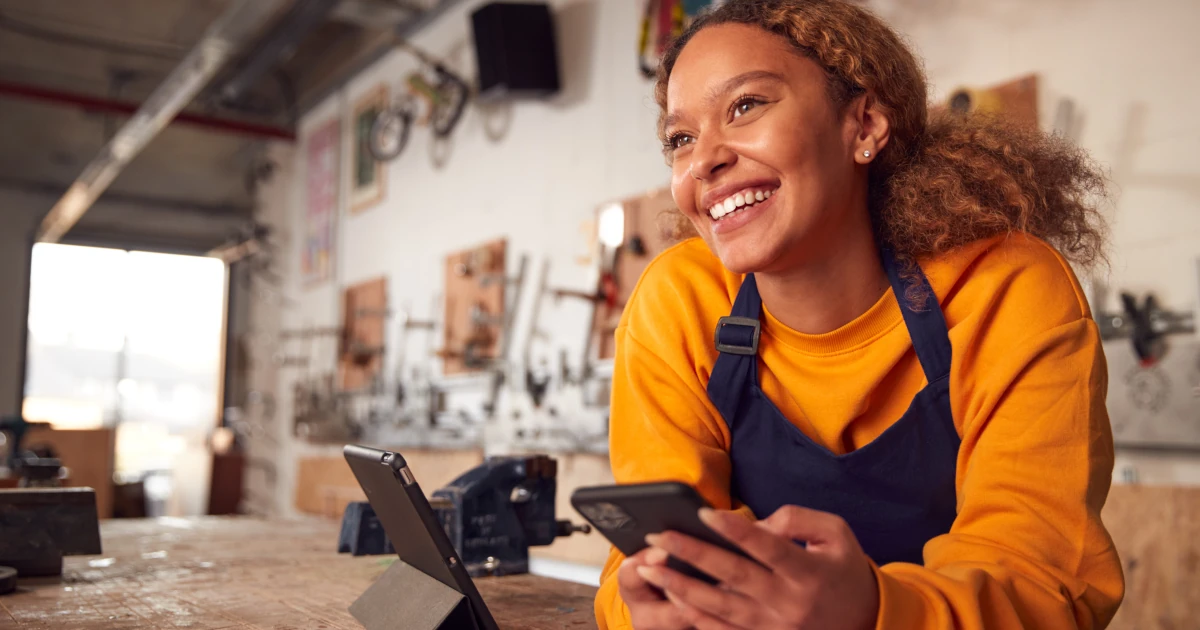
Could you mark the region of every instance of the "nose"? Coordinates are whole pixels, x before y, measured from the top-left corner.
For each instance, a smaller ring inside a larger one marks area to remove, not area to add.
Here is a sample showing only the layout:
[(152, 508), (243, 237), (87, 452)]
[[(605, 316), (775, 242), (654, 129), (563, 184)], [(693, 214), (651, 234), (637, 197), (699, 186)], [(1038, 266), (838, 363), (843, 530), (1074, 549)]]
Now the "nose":
[(701, 180), (707, 180), (733, 165), (737, 159), (736, 153), (732, 151), (722, 137), (710, 134), (708, 138), (697, 139), (692, 151), (689, 172), (694, 179)]

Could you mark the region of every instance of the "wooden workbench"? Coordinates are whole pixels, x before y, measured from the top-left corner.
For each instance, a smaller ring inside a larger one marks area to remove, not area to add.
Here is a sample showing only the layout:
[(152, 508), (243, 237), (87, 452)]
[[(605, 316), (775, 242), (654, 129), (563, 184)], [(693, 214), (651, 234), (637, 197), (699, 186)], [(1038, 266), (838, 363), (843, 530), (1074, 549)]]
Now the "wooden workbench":
[[(386, 569), (387, 556), (352, 557), (336, 553), (338, 523), (324, 520), (267, 521), (239, 518), (125, 520), (106, 521), (102, 526), (103, 556), (66, 558), (62, 580), (22, 581), (18, 592), (0, 597), (0, 628), (27, 630), (105, 630), (159, 628), (223, 629), (227, 628), (322, 629), (362, 628), (346, 609)], [(501, 628), (594, 628), (593, 587), (528, 575), (477, 579), (478, 586)]]

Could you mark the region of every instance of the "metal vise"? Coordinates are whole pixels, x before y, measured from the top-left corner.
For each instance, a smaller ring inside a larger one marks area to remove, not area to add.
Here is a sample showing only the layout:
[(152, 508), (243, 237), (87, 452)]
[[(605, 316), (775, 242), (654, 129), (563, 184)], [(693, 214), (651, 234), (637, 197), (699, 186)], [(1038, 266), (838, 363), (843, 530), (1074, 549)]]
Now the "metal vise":
[(102, 553), (95, 491), (91, 488), (62, 488), (58, 478), (62, 467), (60, 460), (31, 451), (23, 451), (21, 447), (25, 432), (32, 427), (47, 424), (26, 422), (20, 415), (0, 417), (0, 429), (7, 437), (9, 453), (5, 465), (19, 477), (19, 488), (0, 490), (0, 564), (15, 570), (19, 577), (61, 575), (63, 556), (97, 554)]
[[(556, 519), (555, 510), (557, 462), (545, 454), (523, 457), (493, 457), (462, 475), (445, 487), (434, 492), (430, 502), (470, 576), (519, 574), (528, 572), (528, 552), (530, 547), (550, 545), (556, 538), (579, 532), (590, 533), (591, 527)], [(339, 552), (355, 555), (375, 555), (395, 552), (369, 502), (356, 502), (349, 505), (344, 515), (338, 547)]]
[(62, 467), (60, 460), (55, 457), (49, 457), (30, 451), (22, 450), (22, 443), (28, 429), (50, 425), (43, 422), (28, 422), (20, 415), (7, 415), (0, 417), (0, 432), (7, 436), (7, 457), (0, 461), (14, 475), (18, 478), (20, 487), (57, 487)]
[(471, 576), (527, 573), (529, 547), (550, 545), (557, 538), (578, 532), (589, 533), (591, 527), (556, 519), (555, 510), (557, 462), (544, 454), (525, 457), (492, 457), (434, 493), (431, 504)]

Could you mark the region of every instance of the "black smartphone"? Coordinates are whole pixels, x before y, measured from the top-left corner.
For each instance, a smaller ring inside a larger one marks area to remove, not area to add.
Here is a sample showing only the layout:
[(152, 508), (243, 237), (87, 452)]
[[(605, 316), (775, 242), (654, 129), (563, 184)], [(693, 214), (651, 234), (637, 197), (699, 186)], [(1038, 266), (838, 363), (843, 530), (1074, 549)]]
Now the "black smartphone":
[[(677, 482), (656, 482), (650, 483), (596, 486), (579, 488), (571, 496), (571, 505), (619, 550), (628, 557), (648, 547), (644, 540), (646, 535), (670, 530), (678, 532), (727, 550), (740, 556), (750, 558), (745, 552), (703, 523), (698, 516), (699, 509), (711, 506), (688, 484)], [(668, 558), (668, 567), (710, 584), (716, 584), (717, 580), (674, 556)]]

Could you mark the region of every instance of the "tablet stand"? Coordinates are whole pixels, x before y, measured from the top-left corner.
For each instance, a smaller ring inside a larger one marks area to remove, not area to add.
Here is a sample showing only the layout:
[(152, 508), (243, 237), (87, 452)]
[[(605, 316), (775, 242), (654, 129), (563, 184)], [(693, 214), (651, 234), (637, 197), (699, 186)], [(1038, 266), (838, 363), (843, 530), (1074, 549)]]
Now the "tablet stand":
[(415, 630), (478, 630), (479, 626), (471, 609), (470, 603), (463, 594), (401, 560), (397, 560), (350, 606), (349, 611), (367, 630), (394, 630), (400, 628)]

